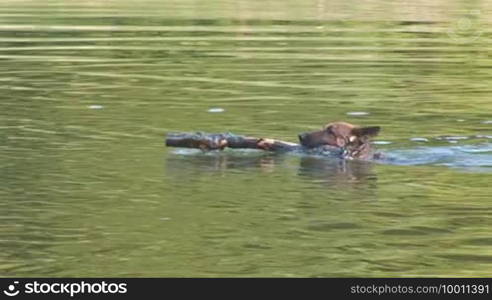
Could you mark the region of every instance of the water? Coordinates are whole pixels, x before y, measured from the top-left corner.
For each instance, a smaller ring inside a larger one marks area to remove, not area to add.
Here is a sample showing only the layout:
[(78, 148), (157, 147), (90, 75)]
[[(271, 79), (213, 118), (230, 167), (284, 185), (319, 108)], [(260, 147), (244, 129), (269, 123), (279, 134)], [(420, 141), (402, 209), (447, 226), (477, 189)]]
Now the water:
[[(491, 5), (490, 1), (449, 1), (443, 6), (434, 1), (274, 1), (104, 1), (5, 1), (0, 4), (0, 213), (0, 276), (459, 276), (489, 276), (492, 267), (491, 204), (492, 157), (490, 23)], [(165, 149), (163, 140), (166, 132), (199, 130), (263, 136), (295, 141), (298, 133), (319, 128), (324, 122), (343, 120), (358, 124), (383, 126), (375, 146), (390, 157), (385, 163), (343, 162), (316, 156), (280, 155), (250, 151), (229, 151), (205, 154), (189, 149)]]

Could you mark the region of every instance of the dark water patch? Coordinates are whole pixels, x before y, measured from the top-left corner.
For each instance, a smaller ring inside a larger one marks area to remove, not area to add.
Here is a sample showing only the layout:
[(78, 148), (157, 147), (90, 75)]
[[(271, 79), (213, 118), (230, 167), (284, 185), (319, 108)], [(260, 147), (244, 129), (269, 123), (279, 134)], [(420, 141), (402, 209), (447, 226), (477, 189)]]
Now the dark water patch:
[(442, 228), (426, 226), (413, 226), (412, 229), (419, 230), (424, 232), (427, 234), (441, 234), (452, 233), (453, 231), (453, 230), (446, 228)]
[(488, 264), (492, 264), (492, 255), (482, 255), (462, 254), (446, 254), (442, 255), (437, 255), (437, 257), (446, 259), (447, 260), (461, 262), (468, 262), (473, 263), (475, 262)]
[(452, 233), (452, 230), (448, 229), (440, 228), (425, 226), (411, 226), (413, 227), (404, 228), (390, 229), (382, 231), (382, 234), (387, 235), (402, 235), (417, 236), (421, 236), (437, 234), (445, 234)]
[(492, 247), (492, 237), (482, 237), (484, 238), (479, 238), (467, 239), (463, 241), (465, 243), (463, 244), (478, 246), (487, 246)]
[(273, 248), (267, 245), (255, 243), (247, 243), (243, 245), (244, 248), (254, 250), (268, 250)]
[(307, 228), (307, 229), (317, 231), (323, 231), (344, 230), (352, 230), (360, 228), (358, 224), (346, 222), (336, 223), (316, 222), (312, 222)]
[(402, 218), (409, 217), (407, 214), (403, 213), (393, 212), (381, 211), (377, 211), (373, 214), (376, 216), (386, 217), (391, 218)]
[(290, 215), (282, 215), (277, 218), (277, 220), (282, 221), (290, 221), (299, 220), (299, 217), (298, 216)]
[(384, 235), (388, 235), (407, 236), (419, 236), (423, 234), (423, 232), (419, 230), (411, 229), (407, 229), (401, 228), (403, 229), (390, 229), (382, 231), (382, 234)]
[[(455, 213), (453, 217), (452, 216), (448, 222), (449, 226), (466, 226), (471, 223), (476, 224), (491, 224), (492, 222), (492, 218), (489, 217), (488, 214), (484, 214), (480, 212), (475, 213), (477, 214), (469, 213)], [(455, 215), (462, 215), (462, 217), (458, 217)]]

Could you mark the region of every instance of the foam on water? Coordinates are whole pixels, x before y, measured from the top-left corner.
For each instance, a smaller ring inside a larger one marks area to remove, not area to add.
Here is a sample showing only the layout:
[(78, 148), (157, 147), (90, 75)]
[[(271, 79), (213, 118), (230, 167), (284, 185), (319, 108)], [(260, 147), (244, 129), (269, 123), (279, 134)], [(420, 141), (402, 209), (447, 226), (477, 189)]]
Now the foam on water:
[(413, 149), (401, 149), (389, 151), (385, 154), (386, 157), (384, 161), (390, 164), (405, 165), (428, 165), (445, 166), (453, 168), (459, 168), (473, 170), (476, 168), (480, 168), (480, 172), (488, 169), (489, 172), (492, 171), (492, 143), (484, 143), (486, 144), (433, 147), (421, 147)]

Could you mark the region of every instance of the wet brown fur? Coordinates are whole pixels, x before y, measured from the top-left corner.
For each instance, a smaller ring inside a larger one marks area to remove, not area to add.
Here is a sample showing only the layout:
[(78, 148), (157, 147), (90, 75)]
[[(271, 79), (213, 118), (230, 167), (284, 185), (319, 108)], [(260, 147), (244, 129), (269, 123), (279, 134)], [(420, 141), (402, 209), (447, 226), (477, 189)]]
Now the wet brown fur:
[(371, 137), (377, 136), (380, 130), (380, 126), (366, 127), (361, 127), (345, 122), (334, 122), (326, 125), (320, 130), (301, 134), (299, 136), (300, 143), (305, 147), (310, 148), (314, 148), (326, 145), (337, 147), (343, 149), (343, 157), (351, 159), (371, 159), (377, 156), (370, 142)]

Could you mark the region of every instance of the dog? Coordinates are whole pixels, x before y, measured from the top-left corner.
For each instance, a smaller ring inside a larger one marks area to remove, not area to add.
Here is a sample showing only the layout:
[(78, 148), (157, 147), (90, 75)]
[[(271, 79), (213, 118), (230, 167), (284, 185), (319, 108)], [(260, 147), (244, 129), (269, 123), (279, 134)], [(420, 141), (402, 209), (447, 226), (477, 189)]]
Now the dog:
[(358, 126), (345, 122), (334, 122), (326, 125), (319, 131), (308, 132), (299, 134), (299, 141), (302, 146), (309, 149), (326, 146), (336, 147), (342, 150), (342, 157), (346, 159), (359, 159), (363, 160), (378, 159), (381, 157), (381, 153), (376, 153), (372, 147), (370, 141), (371, 138), (378, 135), (381, 129), (379, 126), (365, 127)]

